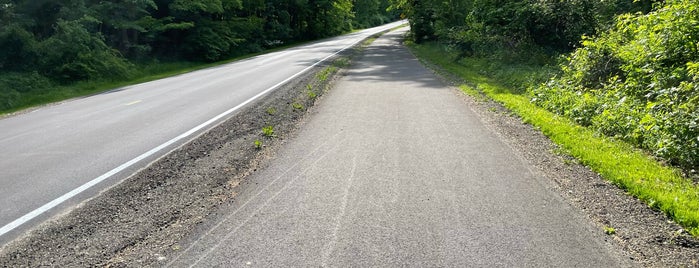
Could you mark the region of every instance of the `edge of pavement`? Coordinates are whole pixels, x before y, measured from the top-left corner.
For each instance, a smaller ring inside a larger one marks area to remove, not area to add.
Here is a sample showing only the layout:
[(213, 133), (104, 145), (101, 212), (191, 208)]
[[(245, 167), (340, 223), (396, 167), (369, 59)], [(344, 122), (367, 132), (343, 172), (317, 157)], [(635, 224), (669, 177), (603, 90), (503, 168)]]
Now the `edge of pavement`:
[[(392, 43), (399, 38), (394, 31), (387, 42), (386, 35), (373, 44), (387, 47), (370, 48), (314, 110), (294, 136), (264, 170), (250, 176), (237, 203), (223, 208), (194, 234), (183, 241), (183, 250), (167, 266), (223, 266), (250, 265), (310, 266), (441, 265), (459, 263), (502, 265), (506, 264), (533, 265), (539, 260), (568, 265), (581, 264), (586, 260), (630, 266), (627, 256), (606, 239), (582, 213), (574, 209), (555, 190), (552, 182), (529, 165), (526, 158), (518, 154), (508, 156), (502, 161), (493, 160), (493, 155), (515, 150), (498, 136), (474, 110), (464, 95), (454, 88), (437, 82), (431, 72), (418, 65), (417, 60), (404, 58), (407, 52)], [(515, 200), (534, 200), (533, 204), (499, 204), (497, 199), (509, 195)], [(553, 241), (568, 242), (569, 248), (551, 256), (557, 246)], [(528, 220), (549, 218), (548, 212), (565, 217), (533, 222)], [(576, 249), (592, 254), (575, 258)], [(531, 191), (535, 197), (529, 198), (518, 187)], [(467, 223), (471, 228), (460, 228), (454, 221)], [(377, 49), (383, 49), (402, 54), (384, 54)], [(479, 168), (488, 161), (495, 161), (492, 166)], [(495, 189), (504, 193), (487, 196)], [(492, 153), (484, 146), (494, 144)], [(462, 250), (479, 252), (471, 256)], [(394, 64), (405, 64), (402, 69)]]
[(464, 93), (458, 87), (464, 84), (463, 79), (425, 60), (419, 59), (424, 65), (463, 96), (465, 102), (480, 116), (483, 123), (519, 154), (521, 158), (535, 167), (535, 171), (551, 182), (552, 189), (594, 223), (601, 233), (606, 233), (605, 228), (610, 227), (614, 228), (614, 233), (606, 235), (607, 239), (641, 266), (648, 267), (699, 267), (699, 239), (692, 237), (678, 225), (661, 212), (650, 207), (645, 203), (630, 195), (572, 157), (561, 153), (558, 145), (554, 143), (537, 128), (525, 122), (519, 117), (501, 104), (489, 98), (476, 98)]
[[(226, 204), (235, 196), (239, 185), (247, 175), (256, 171), (295, 130), (308, 111), (336, 79), (339, 70), (363, 48), (366, 38), (353, 47), (344, 51), (242, 108), (224, 120), (160, 157), (122, 181), (73, 207), (62, 208), (62, 212), (17, 237), (0, 247), (0, 267), (67, 266), (133, 266), (156, 265), (161, 258), (179, 249), (178, 241), (193, 228), (198, 225), (219, 206)], [(262, 129), (271, 126), (273, 130), (273, 135), (266, 135)], [(323, 78), (319, 77), (320, 72), (324, 72)]]

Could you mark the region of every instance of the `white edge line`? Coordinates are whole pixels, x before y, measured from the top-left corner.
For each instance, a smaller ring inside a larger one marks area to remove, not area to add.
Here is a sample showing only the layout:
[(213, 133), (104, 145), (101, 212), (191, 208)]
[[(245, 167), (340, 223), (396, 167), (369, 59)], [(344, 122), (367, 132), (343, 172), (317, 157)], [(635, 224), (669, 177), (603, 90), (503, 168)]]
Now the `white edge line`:
[[(163, 149), (183, 139), (208, 126), (222, 118), (230, 114), (275, 89), (306, 72), (321, 63), (366, 39), (365, 37), (347, 46), (307, 67), (299, 72), (272, 86), (240, 104), (216, 116), (184, 133), (156, 147), (88, 182), (69, 192), (30, 212), (0, 228), (0, 236), (9, 232), (64, 202), (112, 176), (153, 155)], [(374, 34), (367, 34), (368, 37)]]

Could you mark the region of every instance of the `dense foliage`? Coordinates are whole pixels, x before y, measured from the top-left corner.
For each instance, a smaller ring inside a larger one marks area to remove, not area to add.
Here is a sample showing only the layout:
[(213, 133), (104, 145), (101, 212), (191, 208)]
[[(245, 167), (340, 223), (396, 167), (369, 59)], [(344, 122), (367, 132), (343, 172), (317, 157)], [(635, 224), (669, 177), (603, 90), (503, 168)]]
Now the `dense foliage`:
[(563, 68), (563, 74), (538, 87), (533, 89), (534, 101), (545, 108), (570, 117), (582, 124), (598, 130), (602, 133), (620, 138), (649, 150), (656, 155), (688, 170), (696, 169), (699, 165), (699, 2), (687, 0), (670, 1), (649, 14), (630, 14), (619, 16), (613, 29), (594, 38), (585, 38), (583, 46), (571, 54)]
[(576, 0), (570, 1), (546, 0), (513, 1), (509, 0), (393, 0), (394, 6), (403, 8), (411, 23), (414, 39), (417, 43), (434, 40), (445, 44), (459, 55), (456, 60), (468, 56), (485, 57), (503, 62), (512, 62), (534, 64), (552, 64), (561, 54), (566, 60), (560, 65), (561, 73), (544, 84), (531, 86), (529, 93), (536, 104), (572, 119), (601, 133), (622, 139), (692, 173), (699, 168), (699, 0), (643, 1), (621, 1)]
[(373, 26), (397, 19), (398, 13), (386, 11), (388, 0), (141, 0), (0, 0), (0, 110), (11, 108), (16, 101), (28, 92), (51, 89), (51, 84), (66, 84), (83, 80), (123, 79), (132, 75), (134, 62), (159, 60), (176, 61), (217, 61), (286, 44), (336, 35), (356, 28)]
[(616, 15), (624, 12), (649, 11), (653, 1), (648, 0), (640, 1), (616, 0), (609, 1), (585, 0), (562, 1), (556, 0), (528, 0), (524, 1), (506, 0), (449, 0), (445, 1), (427, 0), (393, 0), (393, 5), (403, 9), (410, 21), (414, 40), (419, 43), (430, 40), (437, 40), (449, 44), (463, 55), (484, 55), (517, 56), (521, 54), (529, 55), (533, 52), (546, 55), (570, 51), (578, 45), (582, 35), (591, 35), (606, 28)]
[(699, 0), (640, 1), (546, 0), (509, 1), (505, 0), (394, 0), (394, 5), (405, 9), (413, 30), (415, 43), (429, 42), (413, 46), (418, 53), (468, 81), (462, 88), (476, 96), (483, 94), (501, 103), (549, 136), (560, 148), (632, 195), (665, 213), (695, 236), (699, 236), (699, 192), (697, 186), (699, 171)]

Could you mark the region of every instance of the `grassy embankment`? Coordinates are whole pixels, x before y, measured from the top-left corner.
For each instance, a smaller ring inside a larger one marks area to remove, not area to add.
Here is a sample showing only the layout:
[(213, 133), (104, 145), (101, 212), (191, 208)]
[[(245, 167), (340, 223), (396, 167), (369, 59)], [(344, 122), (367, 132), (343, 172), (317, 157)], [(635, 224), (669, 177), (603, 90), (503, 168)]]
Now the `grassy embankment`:
[(77, 97), (87, 96), (126, 86), (147, 82), (212, 67), (263, 54), (281, 50), (309, 42), (300, 42), (268, 50), (261, 52), (212, 63), (193, 62), (185, 61), (164, 62), (134, 63), (129, 79), (115, 80), (80, 81), (66, 85), (61, 85), (53, 83), (40, 88), (22, 93), (11, 105), (0, 105), (0, 115), (11, 113), (33, 107)]
[(191, 62), (173, 62), (170, 63), (135, 64), (131, 72), (131, 78), (119, 81), (109, 80), (87, 81), (81, 81), (66, 85), (61, 85), (53, 83), (42, 86), (29, 91), (21, 92), (16, 99), (5, 105), (0, 106), (0, 115), (14, 112), (28, 108), (72, 98), (90, 95), (129, 85), (146, 82), (180, 74), (207, 67), (214, 65)]
[(689, 179), (682, 177), (677, 169), (663, 165), (648, 155), (623, 142), (602, 136), (589, 129), (580, 126), (567, 119), (541, 108), (530, 102), (531, 97), (527, 94), (526, 87), (535, 83), (543, 82), (554, 73), (551, 69), (523, 64), (505, 64), (481, 59), (467, 58), (454, 62), (455, 55), (451, 55), (441, 45), (433, 44), (411, 45), (412, 50), (420, 58), (438, 66), (463, 79), (467, 82), (459, 87), (467, 94), (478, 96), (484, 95), (500, 103), (518, 115), (526, 122), (538, 128), (548, 137), (562, 148), (563, 152), (572, 156), (619, 187), (653, 207), (660, 210), (685, 228), (694, 236), (699, 236), (699, 187)]
[[(44, 78), (41, 82), (31, 81), (37, 74), (15, 74), (11, 76), (4, 76), (0, 73), (0, 88), (17, 86), (25, 88), (31, 88), (31, 90), (21, 90), (18, 96), (9, 97), (0, 92), (0, 115), (7, 114), (33, 107), (73, 98), (91, 95), (122, 87), (151, 81), (212, 67), (256, 56), (310, 43), (316, 41), (305, 41), (292, 43), (271, 49), (222, 61), (210, 63), (181, 61), (165, 62), (134, 63), (133, 67), (130, 72), (129, 78), (116, 80), (110, 79), (91, 81), (79, 81), (66, 85), (61, 85)], [(356, 29), (351, 32), (358, 32), (363, 29)], [(390, 30), (407, 26), (402, 25)], [(369, 41), (373, 41), (376, 37), (371, 37)]]

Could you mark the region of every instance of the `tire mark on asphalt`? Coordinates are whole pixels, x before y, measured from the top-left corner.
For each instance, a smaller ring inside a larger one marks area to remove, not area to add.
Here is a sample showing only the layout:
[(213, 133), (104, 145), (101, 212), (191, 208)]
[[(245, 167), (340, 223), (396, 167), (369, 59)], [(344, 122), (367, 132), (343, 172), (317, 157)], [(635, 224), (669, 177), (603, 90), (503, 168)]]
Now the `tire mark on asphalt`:
[(342, 224), (343, 219), (346, 213), (348, 201), (350, 193), (350, 189), (352, 188), (355, 176), (357, 165), (357, 157), (356, 152), (352, 160), (352, 166), (348, 180), (347, 185), (344, 192), (340, 206), (340, 211), (336, 217), (334, 226), (332, 232), (331, 239), (325, 247), (322, 259), (321, 266), (326, 267), (328, 266), (327, 262), (331, 254), (334, 250), (336, 246), (338, 238), (338, 232)]
[[(297, 162), (272, 181), (228, 216), (218, 223), (197, 239), (187, 248), (183, 251), (174, 259), (165, 266), (169, 267), (174, 266), (181, 256), (193, 249), (197, 245), (205, 238), (207, 238), (216, 230), (236, 216), (244, 209), (249, 206), (251, 202), (256, 201), (260, 195), (266, 192), (270, 187), (274, 185), (287, 174), (303, 163), (322, 148), (335, 139), (340, 133), (337, 133), (315, 148), (305, 157)], [(221, 246), (222, 243), (227, 240), (243, 226), (247, 224), (258, 212), (264, 208), (280, 194), (286, 190), (291, 184), (297, 180), (300, 176), (296, 176), (285, 184), (283, 188), (278, 191), (264, 202), (260, 207), (256, 209), (241, 223), (219, 240), (215, 245), (211, 247), (192, 264), (188, 267), (194, 267), (202, 261), (216, 249)], [(301, 171), (300, 174), (303, 174), (313, 167), (346, 140), (346, 137), (339, 141), (327, 151), (325, 152), (309, 166)]]

